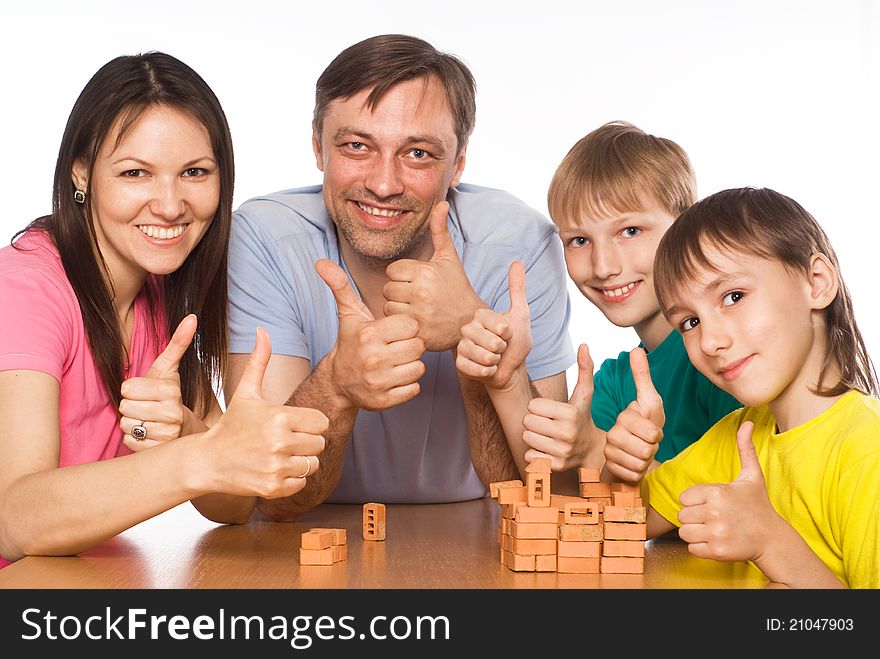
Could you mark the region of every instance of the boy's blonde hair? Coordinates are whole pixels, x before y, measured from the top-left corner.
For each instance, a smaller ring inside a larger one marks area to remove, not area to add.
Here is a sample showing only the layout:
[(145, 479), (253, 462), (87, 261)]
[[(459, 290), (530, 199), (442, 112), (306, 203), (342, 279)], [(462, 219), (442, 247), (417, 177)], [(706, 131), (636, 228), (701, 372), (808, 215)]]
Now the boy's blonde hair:
[(675, 218), (683, 212), (696, 200), (696, 181), (688, 156), (679, 145), (668, 139), (649, 135), (629, 122), (613, 121), (603, 125), (582, 138), (572, 147), (555, 172), (548, 191), (548, 207), (550, 215), (556, 225), (583, 217), (608, 217), (613, 214), (644, 211), (645, 196), (653, 200)]
[[(706, 253), (707, 247), (753, 255), (778, 262), (790, 271), (808, 277), (812, 255), (819, 253), (825, 255), (832, 264), (838, 279), (838, 292), (831, 304), (824, 310), (827, 351), (820, 371), (817, 394), (825, 396), (838, 396), (854, 388), (869, 394), (878, 394), (877, 375), (856, 322), (850, 295), (841, 275), (837, 257), (826, 234), (812, 215), (794, 200), (771, 189), (746, 187), (721, 191), (695, 203), (668, 229), (658, 245), (654, 263), (654, 284), (660, 306), (665, 314), (673, 297), (683, 284), (693, 281), (694, 273), (703, 268), (714, 269)], [(832, 365), (840, 369), (840, 380), (826, 382)]]

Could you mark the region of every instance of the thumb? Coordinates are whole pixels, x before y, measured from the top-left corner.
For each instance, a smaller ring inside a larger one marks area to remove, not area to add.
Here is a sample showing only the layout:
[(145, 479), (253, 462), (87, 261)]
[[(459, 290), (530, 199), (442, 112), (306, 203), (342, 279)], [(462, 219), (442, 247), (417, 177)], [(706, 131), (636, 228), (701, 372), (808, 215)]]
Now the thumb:
[(529, 312), (529, 308), (526, 296), (526, 283), (525, 268), (522, 262), (517, 260), (511, 263), (508, 274), (508, 279), (510, 300), (509, 313), (524, 315), (528, 318)]
[(662, 399), (654, 387), (646, 354), (642, 348), (635, 348), (630, 353), (630, 363), (632, 374), (636, 389), (636, 400), (640, 412), (644, 417), (663, 425), (663, 406)]
[(271, 343), (267, 331), (259, 326), (256, 330), (255, 344), (233, 397), (233, 400), (238, 398), (255, 399), (259, 400), (262, 396), (262, 382), (271, 354)]
[(753, 430), (753, 423), (750, 421), (745, 421), (739, 428), (737, 434), (737, 444), (741, 465), (741, 471), (736, 481), (747, 480), (763, 483), (764, 479), (762, 470), (752, 438)]
[(449, 204), (445, 201), (441, 201), (435, 205), (430, 214), (429, 223), (434, 251), (433, 260), (437, 258), (456, 254), (451, 235), (448, 230), (448, 218)]
[(337, 305), (337, 312), (340, 317), (347, 315), (360, 315), (370, 320), (374, 320), (372, 314), (356, 294), (346, 273), (339, 265), (327, 259), (319, 259), (315, 265), (317, 273), (331, 290)]
[(586, 401), (591, 402), (594, 389), (593, 370), (593, 364), (587, 344), (580, 344), (577, 355), (578, 371), (578, 375), (576, 384), (569, 400), (569, 404), (574, 405)]
[(192, 313), (183, 318), (173, 334), (167, 346), (154, 362), (145, 375), (149, 378), (160, 378), (177, 372), (180, 361), (192, 342), (197, 328), (197, 316)]

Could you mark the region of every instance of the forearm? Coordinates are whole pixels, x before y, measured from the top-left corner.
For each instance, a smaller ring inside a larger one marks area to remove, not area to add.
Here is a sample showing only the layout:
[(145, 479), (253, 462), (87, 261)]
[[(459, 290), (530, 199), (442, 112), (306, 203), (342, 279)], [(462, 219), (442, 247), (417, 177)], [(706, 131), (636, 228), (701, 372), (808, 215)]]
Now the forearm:
[(346, 448), (357, 416), (358, 408), (337, 390), (331, 379), (330, 356), (327, 356), (299, 385), (286, 403), (291, 406), (316, 408), (326, 415), (330, 422), (329, 429), (324, 433), (325, 447), (319, 456), (320, 468), (306, 479), (306, 486), (294, 496), (276, 499), (258, 499), (257, 508), (263, 514), (274, 521), (293, 521), (301, 514), (321, 504), (332, 492), (338, 483), (342, 473)]
[(0, 554), (11, 560), (28, 555), (70, 555), (88, 549), (136, 524), (203, 493), (195, 483), (194, 472), (198, 470), (193, 457), (198, 448), (198, 437), (190, 436), (135, 454), (98, 462), (36, 472), (20, 477), (5, 490), (0, 500)]
[(469, 438), (471, 456), (476, 473), (483, 483), (487, 485), (492, 482), (516, 479), (521, 478), (503, 427), (485, 387), (480, 383), (458, 373), (458, 377), (464, 402)]
[(815, 553), (799, 533), (781, 517), (779, 527), (767, 536), (773, 539), (761, 554), (754, 560), (755, 564), (771, 582), (794, 588), (844, 588), (845, 586)]
[(523, 440), (523, 419), (528, 411), (528, 405), (533, 396), (537, 396), (537, 392), (529, 381), (524, 364), (514, 374), (508, 385), (502, 389), (486, 386), (485, 391), (489, 398), (494, 409), (497, 419), (500, 424), (510, 452), (521, 478), (525, 479), (525, 470), (527, 463), (524, 456), (529, 447)]

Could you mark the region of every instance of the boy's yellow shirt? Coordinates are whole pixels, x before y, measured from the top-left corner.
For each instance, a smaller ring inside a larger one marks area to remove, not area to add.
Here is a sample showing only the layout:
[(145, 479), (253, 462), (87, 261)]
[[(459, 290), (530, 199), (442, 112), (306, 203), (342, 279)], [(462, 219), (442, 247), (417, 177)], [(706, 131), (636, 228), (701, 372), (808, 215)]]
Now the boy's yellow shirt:
[(647, 475), (642, 488), (646, 503), (678, 527), (679, 495), (690, 486), (702, 483), (726, 483), (737, 479), (741, 468), (735, 434), (742, 422), (748, 420), (754, 423), (753, 440), (764, 475), (770, 500), (776, 511), (796, 529), (817, 555), (844, 583), (854, 588), (880, 588), (880, 400), (857, 391), (849, 391), (825, 412), (802, 425), (782, 433), (776, 433), (776, 423), (767, 406), (736, 410), (719, 421), (697, 442)]

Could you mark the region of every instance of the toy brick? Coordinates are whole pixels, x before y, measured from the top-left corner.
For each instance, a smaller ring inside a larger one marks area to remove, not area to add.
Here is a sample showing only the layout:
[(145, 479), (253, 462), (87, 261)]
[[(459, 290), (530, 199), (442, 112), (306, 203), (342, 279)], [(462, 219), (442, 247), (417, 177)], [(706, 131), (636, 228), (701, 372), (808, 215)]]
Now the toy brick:
[(518, 502), (526, 503), (527, 499), (527, 490), (526, 486), (507, 486), (499, 489), (497, 500), (501, 504), (508, 504)]
[(331, 530), (312, 529), (307, 532), (302, 533), (301, 538), (301, 548), (312, 550), (322, 550), (332, 546), (335, 535)]
[(490, 498), (496, 499), (501, 488), (510, 486), (515, 487), (520, 487), (524, 485), (523, 480), (508, 480), (506, 481), (497, 481), (489, 484)]
[(557, 539), (529, 539), (513, 538), (513, 543), (512, 550), (514, 554), (526, 555), (551, 554), (556, 554), (557, 548)]
[(588, 482), (583, 482), (579, 484), (579, 492), (580, 496), (585, 498), (600, 497), (611, 497), (610, 483)]
[(560, 555), (557, 559), (557, 572), (564, 573), (581, 573), (596, 574), (600, 573), (600, 558), (569, 557)]
[(503, 566), (507, 567), (507, 555), (509, 552), (503, 548), (501, 548), (500, 553), (500, 562)]
[(501, 515), (503, 518), (514, 519), (518, 507), (527, 505), (524, 501), (516, 501), (518, 502), (509, 503), (501, 505)]
[(557, 569), (557, 556), (552, 554), (548, 555), (535, 555), (535, 572), (555, 572)]
[(627, 523), (617, 522), (605, 522), (604, 527), (604, 535), (605, 539), (616, 540), (646, 540), (646, 524)]
[(600, 555), (600, 551), (602, 546), (602, 542), (596, 541), (591, 542), (581, 541), (559, 541), (557, 544), (557, 552), (558, 556), (563, 557), (598, 558)]
[(384, 504), (371, 502), (363, 505), (363, 539), (370, 541), (378, 541), (385, 540), (386, 534), (386, 508)]
[(579, 496), (551, 494), (550, 506), (560, 508), (558, 509), (563, 510), (566, 503), (573, 502), (579, 502), (585, 500)]
[(580, 483), (598, 483), (600, 480), (600, 468), (580, 467), (578, 470), (578, 479)]
[(626, 506), (605, 506), (603, 510), (604, 522), (639, 523), (641, 524), (646, 523), (646, 508), (642, 507)]
[(574, 502), (566, 503), (564, 509), (564, 524), (599, 524), (599, 509), (598, 504), (584, 500), (577, 503)]
[(537, 458), (528, 463), (526, 469), (526, 473), (541, 473), (550, 474), (551, 472), (550, 460), (547, 458)]
[(644, 505), (643, 501), (641, 497), (635, 497), (634, 501), (634, 505), (637, 507), (644, 507)]
[(508, 534), (502, 534), (500, 545), (503, 550), (510, 551), (512, 548), (512, 536)]
[(603, 556), (601, 559), (601, 573), (636, 574), (644, 573), (644, 559), (633, 557), (615, 557)]
[(519, 555), (515, 553), (508, 553), (507, 558), (507, 567), (514, 571), (535, 571), (536, 557), (533, 555)]
[(550, 500), (550, 473), (527, 473), (527, 502), (529, 507), (548, 507), (551, 505)]
[(300, 565), (332, 565), (334, 561), (333, 558), (333, 547), (331, 546), (324, 549), (308, 549), (300, 548)]
[(598, 504), (600, 515), (603, 511), (605, 506), (608, 506), (612, 504), (612, 499), (609, 497), (592, 497), (588, 499), (591, 502)]
[(575, 524), (561, 524), (559, 527), (559, 540), (570, 542), (590, 542), (601, 541), (603, 538), (603, 525), (599, 524), (595, 525)]
[(339, 544), (331, 546), (332, 554), (332, 558), (334, 563), (347, 560), (347, 544)]
[(633, 507), (635, 504), (635, 495), (630, 492), (612, 492), (612, 501), (614, 506), (621, 507)]
[(512, 529), (510, 534), (513, 538), (532, 539), (549, 539), (556, 540), (558, 536), (558, 525), (555, 523), (528, 523), (512, 522)]
[(501, 518), (501, 526), (502, 534), (510, 534), (512, 526), (513, 520), (506, 518)]
[(314, 527), (309, 531), (333, 532), (333, 545), (347, 544), (347, 538), (346, 529), (342, 528), (326, 528)]
[(558, 523), (559, 508), (553, 506), (541, 507), (532, 507), (525, 505), (521, 505), (516, 509), (515, 516), (515, 521), (521, 523), (550, 523), (554, 524)]
[(637, 483), (619, 482), (615, 482), (610, 484), (612, 493), (619, 492), (629, 492), (634, 494), (634, 496), (638, 496), (640, 491), (640, 485)]
[(645, 553), (645, 544), (643, 541), (611, 540), (606, 539), (603, 544), (602, 551), (603, 556), (616, 557), (614, 556), (625, 557), (636, 557), (643, 558)]

